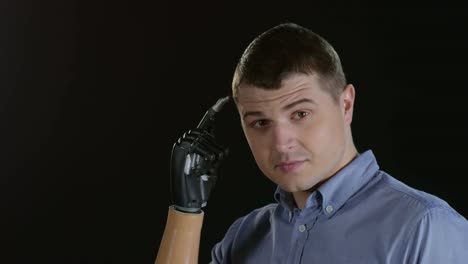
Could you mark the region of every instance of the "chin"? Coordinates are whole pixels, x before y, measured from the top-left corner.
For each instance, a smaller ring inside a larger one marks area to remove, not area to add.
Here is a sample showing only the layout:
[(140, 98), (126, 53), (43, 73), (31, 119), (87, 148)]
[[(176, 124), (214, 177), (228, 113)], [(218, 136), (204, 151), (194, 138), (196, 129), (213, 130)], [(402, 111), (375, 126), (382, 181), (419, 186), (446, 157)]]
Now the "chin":
[(282, 183), (278, 185), (284, 190), (288, 192), (304, 192), (309, 191), (315, 187), (317, 186), (318, 182), (315, 180), (308, 179), (308, 181), (297, 181), (300, 179), (298, 179), (295, 181), (282, 182)]

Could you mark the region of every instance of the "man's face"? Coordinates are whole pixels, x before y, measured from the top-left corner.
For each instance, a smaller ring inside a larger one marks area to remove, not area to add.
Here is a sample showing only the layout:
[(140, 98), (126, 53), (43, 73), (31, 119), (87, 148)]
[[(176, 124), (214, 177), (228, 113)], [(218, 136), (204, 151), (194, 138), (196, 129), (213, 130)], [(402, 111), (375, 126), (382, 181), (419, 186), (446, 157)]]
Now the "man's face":
[(337, 103), (330, 94), (323, 90), (321, 84), (316, 75), (294, 74), (283, 81), (280, 89), (274, 90), (266, 90), (252, 86), (244, 86), (240, 87), (237, 104), (244, 132), (254, 157), (260, 169), (266, 176), (285, 190), (291, 192), (307, 191), (334, 174), (348, 162), (346, 154), (352, 143), (350, 127), (354, 97), (354, 88), (350, 85), (346, 86)]

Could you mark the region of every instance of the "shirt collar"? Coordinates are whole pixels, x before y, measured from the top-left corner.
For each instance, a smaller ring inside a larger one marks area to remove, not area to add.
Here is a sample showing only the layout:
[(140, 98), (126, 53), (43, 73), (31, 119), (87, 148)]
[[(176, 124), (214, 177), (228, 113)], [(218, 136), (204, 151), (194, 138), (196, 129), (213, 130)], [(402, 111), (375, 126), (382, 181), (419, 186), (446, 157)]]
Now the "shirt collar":
[[(305, 208), (321, 205), (321, 209), (326, 216), (330, 217), (334, 215), (351, 196), (363, 186), (375, 175), (379, 168), (372, 150), (368, 150), (359, 155), (339, 171), (325, 183), (317, 189), (318, 190), (310, 195), (306, 202)], [(291, 210), (295, 207), (292, 194), (283, 190), (278, 186), (275, 192), (274, 197), (278, 203)]]
[(288, 208), (291, 212), (295, 207), (294, 200), (292, 194), (293, 193), (287, 192), (285, 191), (278, 186), (274, 194), (274, 199), (275, 199), (277, 203), (281, 204), (283, 207)]

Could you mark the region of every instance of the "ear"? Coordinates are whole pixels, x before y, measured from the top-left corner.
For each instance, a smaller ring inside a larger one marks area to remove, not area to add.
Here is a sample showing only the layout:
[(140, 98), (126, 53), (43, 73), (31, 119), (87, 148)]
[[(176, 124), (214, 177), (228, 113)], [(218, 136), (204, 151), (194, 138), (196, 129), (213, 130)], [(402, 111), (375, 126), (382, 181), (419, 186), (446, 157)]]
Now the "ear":
[(353, 115), (353, 111), (355, 95), (355, 90), (353, 85), (352, 84), (348, 84), (344, 89), (340, 97), (340, 104), (343, 111), (344, 120), (346, 124), (350, 125), (352, 121)]

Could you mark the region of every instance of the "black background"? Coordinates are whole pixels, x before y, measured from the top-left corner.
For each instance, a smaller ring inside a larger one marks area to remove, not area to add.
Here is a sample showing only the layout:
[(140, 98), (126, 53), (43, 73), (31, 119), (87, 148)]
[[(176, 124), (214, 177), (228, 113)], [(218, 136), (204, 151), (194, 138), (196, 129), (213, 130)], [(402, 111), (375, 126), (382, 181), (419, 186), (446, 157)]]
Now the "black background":
[[(466, 176), (467, 122), (467, 9), (460, 5), (443, 1), (426, 1), (422, 4), (371, 5), (318, 1), (305, 3), (227, 3), (194, 1), (190, 3), (173, 2), (101, 1), (5, 1), (0, 1), (0, 153), (1, 257), (8, 263), (153, 263), (164, 228), (169, 203), (169, 156), (173, 142), (186, 130), (195, 126), (207, 108), (220, 97), (229, 94), (232, 74), (239, 57), (250, 41), (261, 32), (281, 22), (294, 22), (310, 28), (330, 41), (340, 55), (348, 79), (357, 89), (353, 127), (355, 142), (360, 151), (372, 148), (382, 169), (408, 184), (443, 198), (464, 216), (468, 216), (466, 187), (462, 182)], [(230, 158), (222, 165), (219, 180), (206, 209), (200, 252), (200, 263), (208, 263), (211, 248), (236, 218), (273, 200), (274, 185), (259, 173), (245, 141), (234, 105), (229, 103), (218, 116), (218, 137), (231, 148)]]

